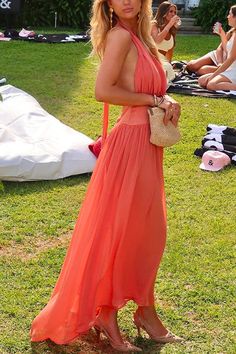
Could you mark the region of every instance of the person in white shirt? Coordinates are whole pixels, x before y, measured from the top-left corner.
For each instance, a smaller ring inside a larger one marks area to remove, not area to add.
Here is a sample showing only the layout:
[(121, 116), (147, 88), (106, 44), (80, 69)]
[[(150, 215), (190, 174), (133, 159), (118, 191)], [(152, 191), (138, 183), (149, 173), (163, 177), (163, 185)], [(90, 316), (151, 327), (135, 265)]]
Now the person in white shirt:
[(229, 26), (231, 27), (231, 30), (226, 34), (222, 28), (221, 31), (225, 37), (225, 45), (226, 57), (222, 64), (218, 65), (217, 69), (212, 73), (201, 76), (198, 81), (201, 86), (206, 88), (210, 90), (236, 90), (236, 5), (233, 5), (230, 9), (229, 13), (227, 17)]
[(198, 81), (201, 86), (210, 90), (236, 90), (236, 33), (236, 5), (233, 5), (230, 9), (229, 13), (227, 17), (229, 26), (231, 27), (231, 30), (226, 33), (219, 22), (215, 24), (213, 28), (213, 32), (219, 35), (221, 39), (221, 43), (216, 50), (210, 52), (204, 56), (198, 59), (190, 61), (187, 65), (186, 69), (190, 72), (194, 72), (200, 76)]

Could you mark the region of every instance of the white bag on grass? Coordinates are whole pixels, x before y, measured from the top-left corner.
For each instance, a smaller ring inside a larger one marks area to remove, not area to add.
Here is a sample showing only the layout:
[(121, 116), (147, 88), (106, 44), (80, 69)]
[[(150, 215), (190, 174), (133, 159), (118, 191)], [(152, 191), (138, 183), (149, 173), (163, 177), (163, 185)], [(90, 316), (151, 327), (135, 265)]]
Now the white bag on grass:
[(67, 126), (44, 110), (34, 98), (25, 92), (11, 85), (5, 85), (0, 87), (0, 94), (3, 98), (0, 102), (0, 180), (19, 181), (46, 180), (52, 180), (93, 171), (96, 159), (87, 146), (94, 140), (81, 133)]

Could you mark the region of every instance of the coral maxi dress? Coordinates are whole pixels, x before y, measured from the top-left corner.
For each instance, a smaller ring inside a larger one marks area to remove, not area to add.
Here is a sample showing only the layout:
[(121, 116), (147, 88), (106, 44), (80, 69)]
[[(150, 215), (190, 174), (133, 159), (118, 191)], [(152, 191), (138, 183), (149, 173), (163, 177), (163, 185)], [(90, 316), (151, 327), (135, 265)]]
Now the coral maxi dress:
[[(93, 326), (99, 308), (104, 305), (120, 309), (128, 300), (133, 300), (138, 304), (144, 306), (152, 305), (154, 301), (154, 284), (157, 270), (165, 247), (166, 231), (166, 217), (162, 162), (163, 158), (163, 149), (152, 145), (149, 141), (150, 134), (147, 110), (147, 106), (125, 107), (119, 120), (107, 138), (90, 181), (89, 187), (75, 227), (70, 245), (60, 275), (48, 304), (34, 320), (32, 325), (31, 336), (32, 341), (41, 341), (49, 339), (59, 344), (68, 343)], [(132, 40), (138, 52), (138, 56), (135, 73), (135, 92), (163, 95), (166, 89), (166, 78), (160, 63), (148, 53), (146, 49), (136, 35), (130, 31)]]

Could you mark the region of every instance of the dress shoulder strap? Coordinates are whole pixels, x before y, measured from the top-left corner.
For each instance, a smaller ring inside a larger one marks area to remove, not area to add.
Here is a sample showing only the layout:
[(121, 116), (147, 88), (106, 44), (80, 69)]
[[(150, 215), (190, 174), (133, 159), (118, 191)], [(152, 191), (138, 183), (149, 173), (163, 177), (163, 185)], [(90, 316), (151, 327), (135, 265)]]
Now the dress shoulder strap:
[(133, 31), (120, 22), (118, 23), (120, 27), (121, 27), (130, 33), (132, 41), (134, 42), (137, 47), (140, 47), (141, 45), (140, 39), (137, 36)]
[(102, 140), (102, 146), (104, 145), (107, 135), (108, 128), (109, 116), (109, 104), (104, 102), (103, 107), (103, 123)]

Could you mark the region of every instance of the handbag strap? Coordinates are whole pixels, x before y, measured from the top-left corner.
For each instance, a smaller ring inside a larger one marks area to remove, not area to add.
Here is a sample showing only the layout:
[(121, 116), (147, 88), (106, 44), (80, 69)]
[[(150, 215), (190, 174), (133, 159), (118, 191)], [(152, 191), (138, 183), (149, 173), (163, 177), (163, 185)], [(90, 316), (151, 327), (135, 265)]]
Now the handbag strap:
[(109, 116), (109, 104), (104, 102), (103, 109), (103, 123), (102, 140), (102, 146), (103, 146), (107, 137), (108, 126)]

